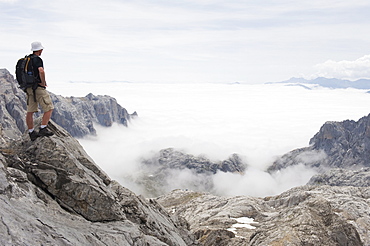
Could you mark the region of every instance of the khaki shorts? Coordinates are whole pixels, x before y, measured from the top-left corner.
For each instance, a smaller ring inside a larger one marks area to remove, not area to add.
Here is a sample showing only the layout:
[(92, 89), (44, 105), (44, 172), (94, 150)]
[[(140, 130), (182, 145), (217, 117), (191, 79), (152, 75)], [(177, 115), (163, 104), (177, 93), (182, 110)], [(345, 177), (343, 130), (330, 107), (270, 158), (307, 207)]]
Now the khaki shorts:
[(54, 107), (50, 96), (46, 89), (41, 87), (38, 87), (35, 92), (36, 96), (36, 102), (34, 101), (34, 97), (32, 88), (27, 88), (27, 112), (38, 112), (38, 104), (40, 105), (43, 111), (43, 112), (47, 112), (53, 109), (54, 109)]

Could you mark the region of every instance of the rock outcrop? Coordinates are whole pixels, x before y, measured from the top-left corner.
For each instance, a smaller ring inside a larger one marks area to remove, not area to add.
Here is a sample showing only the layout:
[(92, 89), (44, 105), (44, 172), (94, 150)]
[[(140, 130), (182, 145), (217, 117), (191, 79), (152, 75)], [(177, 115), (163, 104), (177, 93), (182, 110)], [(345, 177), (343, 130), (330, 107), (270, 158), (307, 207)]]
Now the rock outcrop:
[(147, 200), (136, 195), (109, 178), (93, 161), (74, 138), (62, 128), (51, 122), (50, 129), (56, 134), (51, 137), (41, 137), (31, 142), (26, 134), (21, 140), (9, 142), (1, 146), (0, 163), (0, 245), (7, 245), (141, 245), (197, 245), (192, 235), (188, 232), (186, 222), (176, 216), (170, 216), (155, 200)]
[(328, 122), (323, 125), (320, 130), (310, 141), (310, 146), (292, 151), (284, 155), (276, 161), (269, 169), (270, 172), (301, 163), (311, 167), (319, 167), (323, 169), (332, 168), (359, 169), (363, 167), (370, 167), (370, 115), (361, 118), (359, 121), (348, 120), (341, 122)]
[(59, 125), (66, 129), (73, 137), (82, 137), (89, 134), (97, 134), (93, 124), (99, 124), (108, 127), (115, 123), (121, 124), (127, 126), (129, 120), (133, 117), (137, 116), (137, 113), (129, 114), (126, 109), (120, 106), (115, 99), (109, 96), (96, 96), (91, 93), (84, 97), (64, 97), (51, 94), (55, 107), (51, 118)]
[[(97, 134), (93, 124), (99, 124), (103, 126), (110, 126), (114, 123), (122, 124), (126, 126), (129, 120), (133, 117), (137, 116), (137, 113), (129, 114), (126, 109), (120, 106), (115, 99), (109, 96), (96, 96), (89, 94), (85, 97), (63, 97), (50, 93), (55, 107), (51, 118), (59, 125), (66, 129), (73, 137), (82, 137), (89, 134)], [(26, 129), (25, 117), (26, 111), (26, 96), (24, 92), (18, 88), (18, 85), (13, 76), (5, 69), (0, 69), (0, 123), (5, 130), (4, 135), (14, 139), (19, 137)]]
[(243, 173), (247, 166), (239, 155), (235, 154), (232, 155), (226, 160), (215, 162), (203, 156), (196, 156), (171, 148), (161, 150), (151, 158), (148, 158), (142, 161), (141, 175), (135, 180), (138, 184), (145, 188), (146, 193), (145, 194), (150, 197), (155, 197), (170, 192), (174, 187), (172, 183), (174, 182), (174, 177), (185, 175), (189, 181), (176, 182), (178, 186), (175, 188), (185, 188), (197, 191), (209, 191), (214, 188), (212, 176), (218, 172), (224, 172)]
[(245, 171), (246, 165), (242, 160), (240, 156), (236, 154), (231, 155), (227, 160), (217, 162), (213, 162), (207, 158), (203, 156), (196, 156), (189, 154), (183, 152), (172, 148), (168, 148), (160, 151), (157, 155), (150, 159), (143, 160), (142, 163), (148, 166), (154, 166), (161, 170), (158, 171), (161, 172), (166, 169), (190, 169), (197, 173), (209, 173), (214, 174), (218, 171), (227, 172), (242, 173)]
[(310, 185), (322, 185), (339, 186), (343, 186), (366, 187), (370, 187), (370, 168), (364, 168), (357, 170), (343, 169), (335, 168), (321, 174), (317, 174), (310, 179), (308, 183)]
[(198, 240), (206, 246), (217, 245), (227, 245), (231, 246), (242, 245), (364, 245), (370, 245), (370, 220), (369, 205), (370, 191), (369, 187), (343, 187), (321, 186), (305, 186), (292, 189), (277, 196), (262, 198), (256, 198), (243, 196), (227, 198), (203, 193), (181, 190), (177, 190), (167, 195), (158, 198), (157, 201), (165, 207), (170, 213), (184, 217), (189, 223), (191, 231), (196, 235)]
[(25, 93), (18, 88), (16, 83), (12, 75), (5, 69), (0, 69), (0, 124), (3, 129), (3, 133), (4, 137), (14, 138), (18, 138), (26, 129), (25, 118), (26, 110), (26, 104)]

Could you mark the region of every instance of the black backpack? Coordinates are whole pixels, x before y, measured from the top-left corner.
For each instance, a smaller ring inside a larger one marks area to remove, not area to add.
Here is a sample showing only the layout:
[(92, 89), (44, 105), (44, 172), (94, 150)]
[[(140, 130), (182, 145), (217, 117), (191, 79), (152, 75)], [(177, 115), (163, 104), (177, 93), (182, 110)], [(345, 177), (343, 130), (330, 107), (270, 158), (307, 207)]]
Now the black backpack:
[(36, 79), (36, 76), (32, 73), (34, 73), (32, 59), (36, 56), (32, 54), (31, 55), (27, 55), (23, 58), (19, 59), (16, 65), (16, 79), (19, 85), (19, 88), (25, 91), (28, 88), (33, 88), (33, 90), (37, 90), (38, 83)]

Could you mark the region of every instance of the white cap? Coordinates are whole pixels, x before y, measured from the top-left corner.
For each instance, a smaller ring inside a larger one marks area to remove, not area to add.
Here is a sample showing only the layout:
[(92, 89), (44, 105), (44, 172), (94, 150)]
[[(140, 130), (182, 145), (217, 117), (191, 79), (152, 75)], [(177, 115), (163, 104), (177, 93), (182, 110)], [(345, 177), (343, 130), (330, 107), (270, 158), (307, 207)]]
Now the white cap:
[(31, 45), (31, 51), (36, 51), (44, 49), (44, 48), (41, 44), (41, 42), (33, 42)]

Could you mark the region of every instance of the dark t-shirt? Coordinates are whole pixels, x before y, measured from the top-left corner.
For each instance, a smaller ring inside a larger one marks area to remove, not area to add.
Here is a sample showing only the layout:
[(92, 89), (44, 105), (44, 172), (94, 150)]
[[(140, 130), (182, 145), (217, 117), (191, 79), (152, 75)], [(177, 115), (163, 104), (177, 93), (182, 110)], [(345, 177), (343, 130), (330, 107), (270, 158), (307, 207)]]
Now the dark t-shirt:
[(41, 81), (38, 68), (41, 67), (43, 67), (43, 63), (42, 59), (38, 56), (34, 56), (32, 59), (33, 70), (33, 74), (34, 74), (36, 78), (39, 82), (40, 83)]

